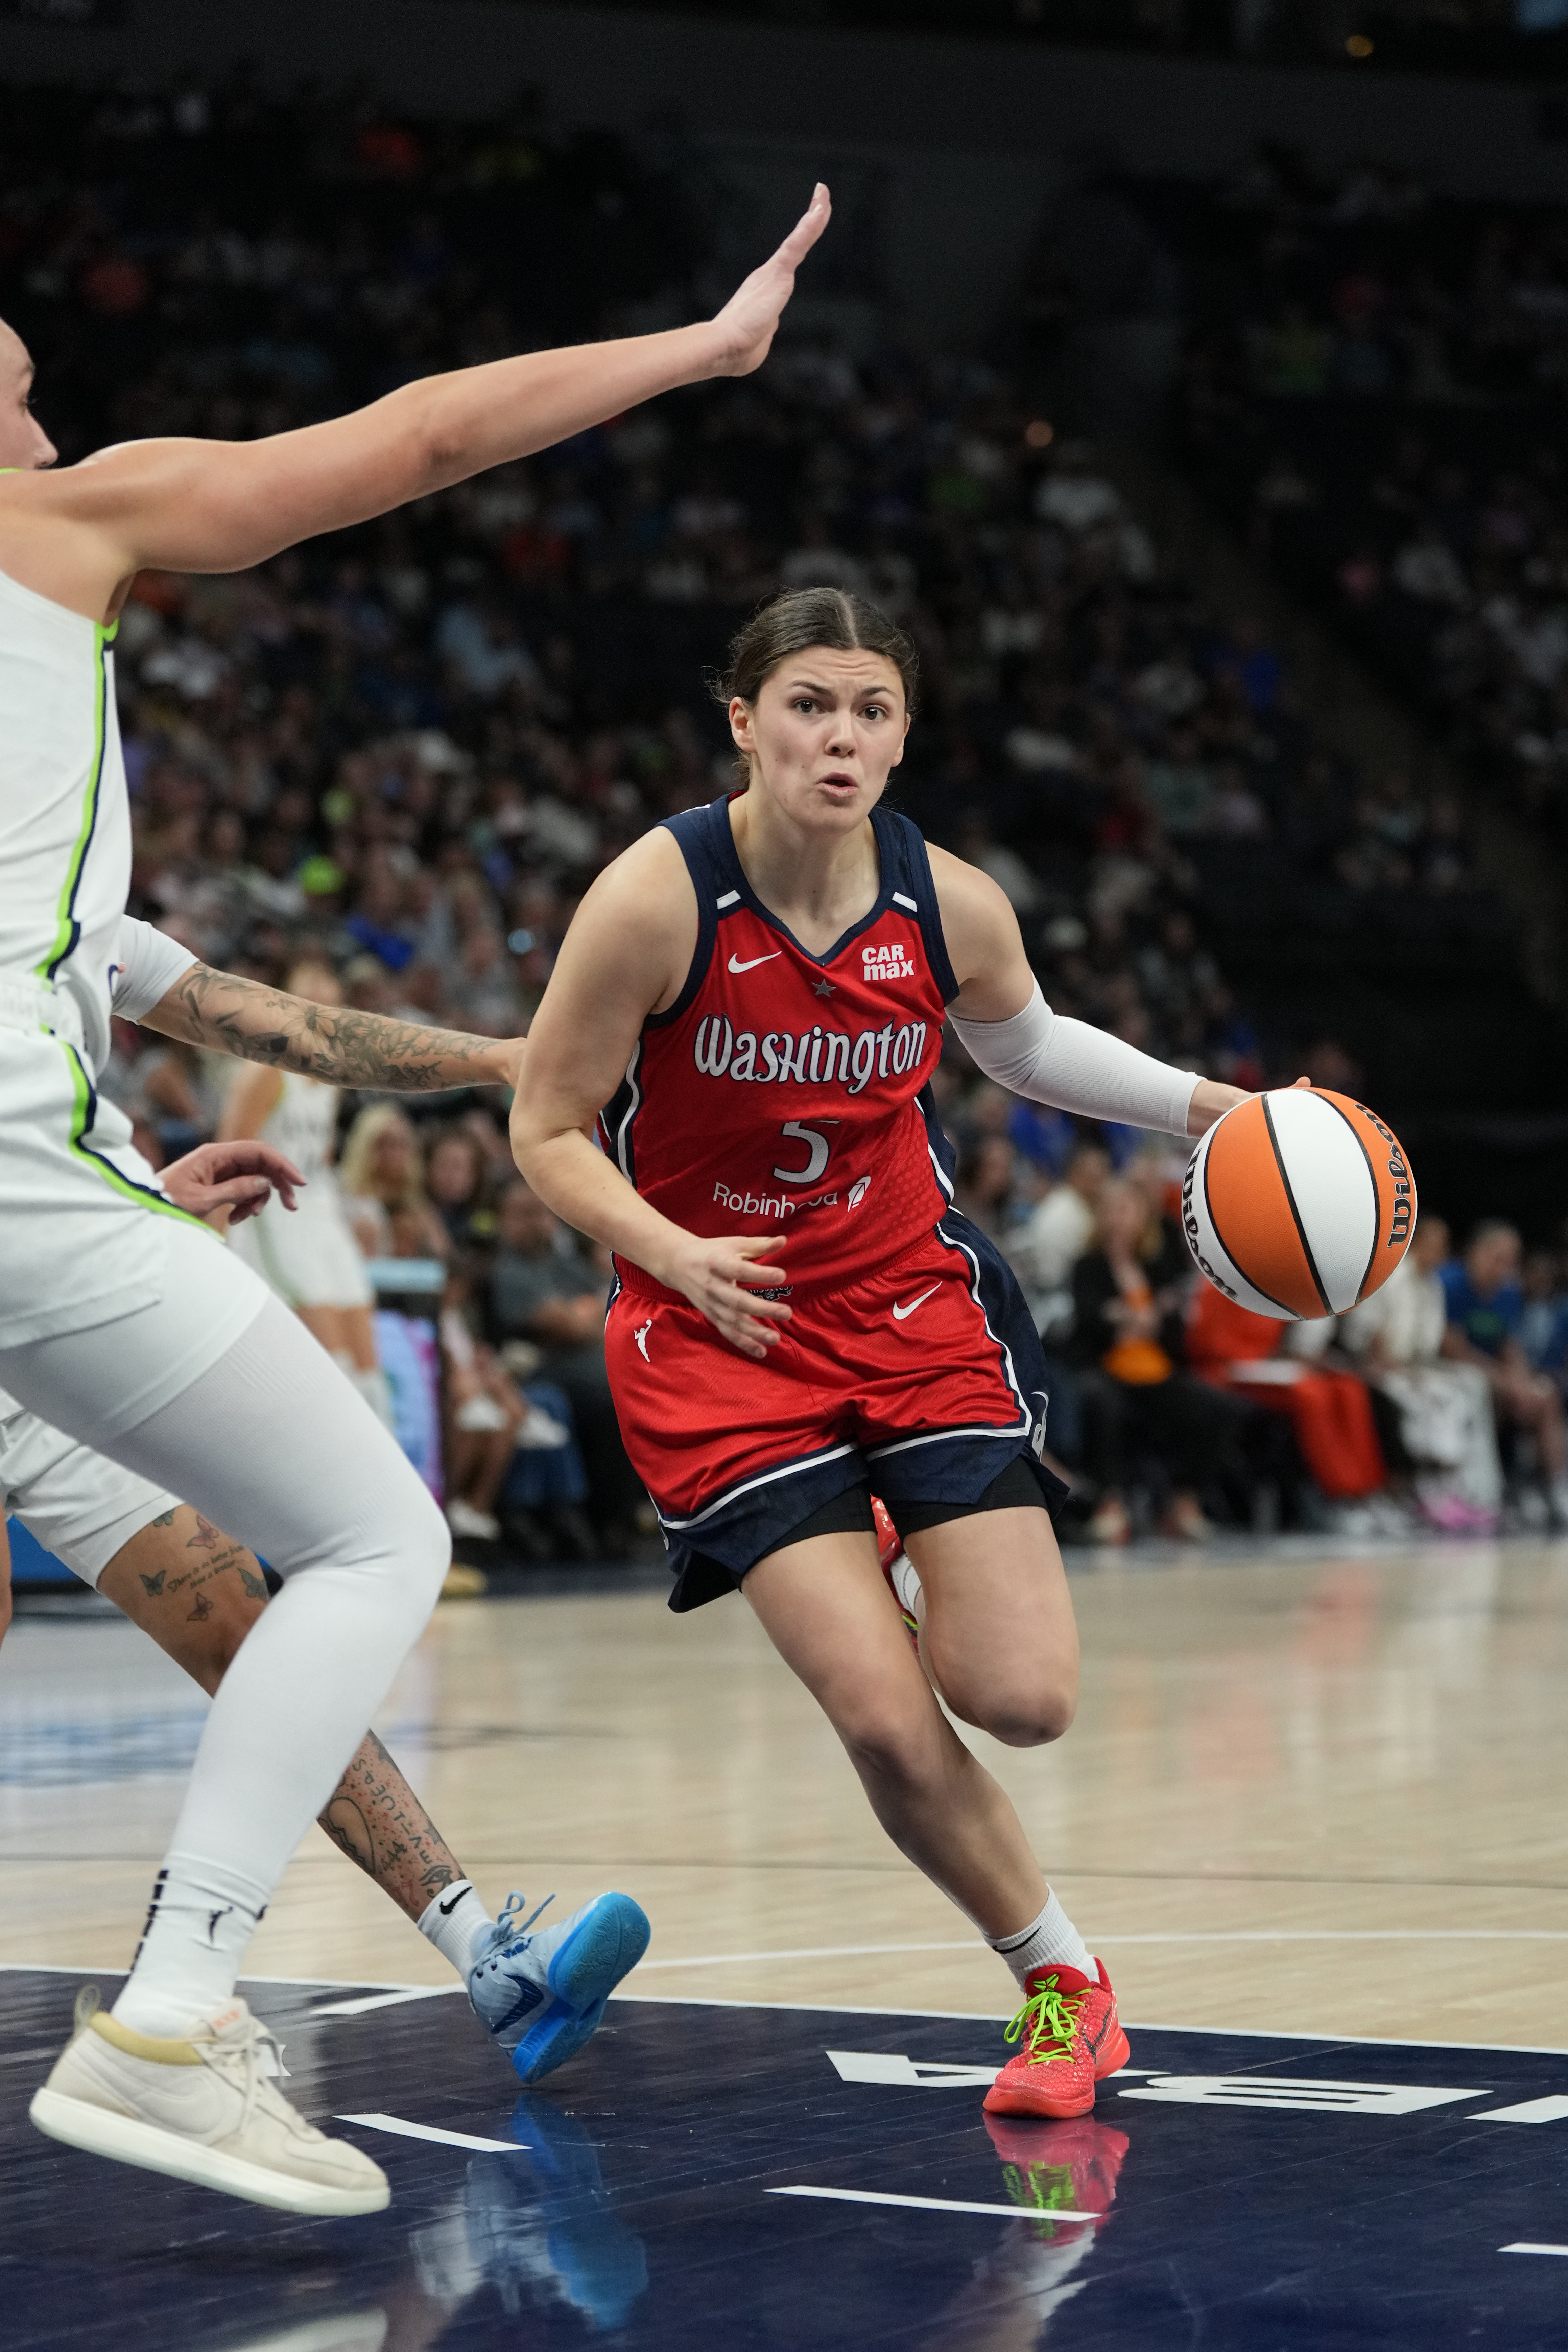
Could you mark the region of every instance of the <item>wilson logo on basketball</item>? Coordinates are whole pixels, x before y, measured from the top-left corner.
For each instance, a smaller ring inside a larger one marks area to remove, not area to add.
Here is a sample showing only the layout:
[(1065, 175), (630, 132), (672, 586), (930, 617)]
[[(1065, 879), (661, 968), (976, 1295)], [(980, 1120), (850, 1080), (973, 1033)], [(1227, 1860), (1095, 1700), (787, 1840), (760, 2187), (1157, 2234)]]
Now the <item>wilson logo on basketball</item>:
[(1344, 1312), (1379, 1289), (1404, 1256), (1415, 1227), (1417, 1195), (1407, 1159), (1389, 1126), (1364, 1104), (1324, 1089), (1285, 1088), (1260, 1093), (1234, 1107), (1205, 1135), (1187, 1170), (1183, 1189), (1183, 1226), (1192, 1255), (1206, 1277), (1240, 1306), (1278, 1319), (1317, 1319)]

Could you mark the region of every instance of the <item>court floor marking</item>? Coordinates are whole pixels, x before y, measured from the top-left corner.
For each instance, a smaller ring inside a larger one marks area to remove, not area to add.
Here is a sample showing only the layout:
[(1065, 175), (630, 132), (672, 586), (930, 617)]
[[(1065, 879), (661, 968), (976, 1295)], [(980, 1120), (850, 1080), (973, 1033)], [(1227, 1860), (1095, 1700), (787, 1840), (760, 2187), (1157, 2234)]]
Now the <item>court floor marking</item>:
[[(1102, 1933), (1096, 1938), (1097, 1944), (1146, 1946), (1318, 1942), (1332, 1943), (1385, 1941), (1450, 1942), (1457, 1940), (1494, 1941), (1568, 1941), (1568, 1930), (1433, 1929), (1396, 1930), (1265, 1930)], [(885, 1956), (978, 1949), (976, 1937), (960, 1939), (863, 1944), (843, 1947), (779, 1948), (650, 1959), (638, 1964), (643, 1972), (845, 1957)]]
[(938, 2211), (998, 2216), (1014, 2221), (1049, 2221), (1052, 2223), (1092, 2223), (1104, 2216), (1056, 2209), (1036, 2209), (994, 2203), (967, 2201), (798, 2184), (767, 2189), (766, 2194)]
[(1526, 2242), (1519, 2242), (1507, 2244), (1499, 2249), (1500, 2253), (1520, 2255), (1568, 2256), (1568, 2244), (1538, 2243)]
[(437, 2143), (476, 2152), (519, 2153), (528, 2151), (528, 2143), (478, 2137), (449, 2129), (423, 2125), (380, 2112), (341, 2113), (335, 2120), (419, 2140)]
[[(1318, 2045), (1438, 2049), (1568, 2058), (1568, 2049), (1562, 2045), (1503, 2044), (1420, 2036), (1416, 2041), (1333, 2031), (1197, 2025), (1127, 2018), (1122, 2021), (1128, 2032), (1198, 2034), (1228, 2039), (1292, 2040)], [(630, 1990), (630, 1978), (611, 1998), (671, 2005), (765, 2009), (788, 2012), (920, 2018), (977, 2023), (1009, 2023), (1013, 2013), (923, 2009), (913, 2006), (813, 2001), (783, 2001), (639, 1992)], [(0, 1961), (0, 1972), (50, 1973), (79, 1978), (125, 1975), (123, 1964), (55, 1964)], [(242, 1981), (311, 1990), (352, 1991), (376, 1980), (274, 1976), (242, 1971)], [(434, 1991), (462, 1991), (461, 1984), (437, 1988), (422, 1985), (385, 1985), (382, 1989), (396, 1995), (421, 1997)]]

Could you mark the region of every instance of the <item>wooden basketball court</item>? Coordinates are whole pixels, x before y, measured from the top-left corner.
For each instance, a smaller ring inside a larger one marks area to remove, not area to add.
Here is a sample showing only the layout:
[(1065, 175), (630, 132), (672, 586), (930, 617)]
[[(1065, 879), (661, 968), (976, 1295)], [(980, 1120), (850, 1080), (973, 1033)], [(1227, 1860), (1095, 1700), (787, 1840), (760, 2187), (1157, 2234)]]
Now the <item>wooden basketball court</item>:
[[(1019, 1754), (969, 1734), (1014, 1795), (1053, 1885), (1114, 1978), (1125, 2017), (1177, 2025), (1568, 2046), (1568, 1542), (1353, 1551), (1295, 1544), (1186, 1560), (1148, 1554), (1073, 1574), (1085, 1665), (1079, 1721), (1057, 1747)], [(622, 1886), (650, 1911), (654, 1943), (629, 1989), (659, 1996), (1002, 2012), (1011, 1979), (960, 1918), (885, 1843), (831, 1732), (737, 1599), (676, 1620), (653, 1590), (625, 1595), (476, 1601), (443, 1607), (380, 1721), (383, 1735), (493, 1908), (515, 1887), (568, 1908), (603, 1886)], [(20, 1621), (0, 1654), (0, 1962), (106, 1968), (129, 1959), (202, 1717), (200, 1694), (119, 1621)], [(450, 1972), (379, 1893), (313, 1832), (281, 1886), (249, 1955), (256, 1973), (442, 1983)]]

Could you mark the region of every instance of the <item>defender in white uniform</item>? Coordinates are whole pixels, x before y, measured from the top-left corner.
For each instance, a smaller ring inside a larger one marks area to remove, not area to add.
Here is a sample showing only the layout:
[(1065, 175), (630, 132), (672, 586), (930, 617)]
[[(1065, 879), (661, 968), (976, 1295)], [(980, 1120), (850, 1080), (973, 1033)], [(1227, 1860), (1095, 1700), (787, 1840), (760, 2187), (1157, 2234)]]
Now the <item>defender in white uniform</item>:
[(42, 1418), (185, 1500), (270, 1560), (285, 1586), (248, 1634), (215, 1696), (141, 1946), (111, 2016), (80, 2008), (80, 2027), (29, 2110), (39, 2128), (80, 2147), (297, 2212), (350, 2215), (381, 2208), (391, 2192), (371, 2159), (312, 2130), (269, 2080), (266, 2034), (232, 1991), (248, 1937), (297, 1842), (325, 1802), (434, 1604), (450, 1554), (444, 1518), (394, 1443), (298, 1324), (211, 1234), (169, 1203), (95, 1085), (108, 1049), (110, 969), (130, 877), (130, 827), (109, 649), (120, 608), (142, 568), (226, 573), (551, 445), (668, 388), (758, 365), (828, 207), (824, 189), (790, 238), (709, 324), (503, 361), (405, 385), (357, 415), (246, 445), (170, 438), (124, 445), (63, 471), (30, 408), (32, 364), (15, 333), (0, 328), (0, 1384)]

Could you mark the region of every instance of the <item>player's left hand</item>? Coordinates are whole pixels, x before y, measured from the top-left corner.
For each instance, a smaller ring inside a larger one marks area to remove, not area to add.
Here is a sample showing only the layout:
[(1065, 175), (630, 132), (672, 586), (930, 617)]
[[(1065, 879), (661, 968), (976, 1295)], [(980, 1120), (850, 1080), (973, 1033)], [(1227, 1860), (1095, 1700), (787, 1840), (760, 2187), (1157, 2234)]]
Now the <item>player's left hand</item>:
[[(1249, 1091), (1218, 1081), (1200, 1080), (1194, 1090), (1188, 1111), (1187, 1132), (1190, 1137), (1200, 1137), (1227, 1112), (1249, 1098)], [(1311, 1088), (1311, 1079), (1304, 1076), (1294, 1082), (1295, 1088)]]
[(768, 261), (749, 274), (712, 322), (722, 340), (713, 371), (718, 374), (743, 375), (758, 368), (769, 349), (783, 309), (793, 292), (796, 269), (827, 226), (831, 208), (829, 189), (818, 182), (807, 211)]
[(256, 1213), (275, 1193), (290, 1212), (298, 1207), (295, 1188), (306, 1182), (300, 1172), (280, 1150), (258, 1139), (240, 1139), (230, 1142), (202, 1144), (161, 1171), (163, 1188), (175, 1205), (198, 1217), (210, 1218), (215, 1212), (225, 1211), (231, 1225)]

